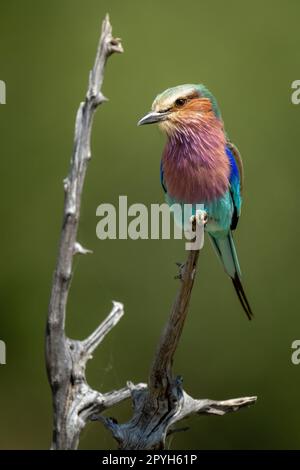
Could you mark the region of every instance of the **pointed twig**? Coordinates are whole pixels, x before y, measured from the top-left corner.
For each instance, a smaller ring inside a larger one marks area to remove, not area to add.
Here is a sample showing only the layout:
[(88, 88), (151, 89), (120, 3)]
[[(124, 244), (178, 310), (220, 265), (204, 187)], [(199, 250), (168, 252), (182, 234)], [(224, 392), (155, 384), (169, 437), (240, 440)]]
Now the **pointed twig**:
[(113, 301), (113, 309), (107, 317), (98, 327), (86, 340), (82, 341), (82, 345), (84, 350), (84, 353), (87, 359), (90, 357), (93, 352), (103, 340), (105, 337), (120, 320), (124, 313), (123, 305), (119, 302)]
[(93, 253), (92, 250), (87, 249), (82, 246), (79, 242), (75, 242), (73, 249), (73, 254), (80, 254), (82, 255), (91, 254)]

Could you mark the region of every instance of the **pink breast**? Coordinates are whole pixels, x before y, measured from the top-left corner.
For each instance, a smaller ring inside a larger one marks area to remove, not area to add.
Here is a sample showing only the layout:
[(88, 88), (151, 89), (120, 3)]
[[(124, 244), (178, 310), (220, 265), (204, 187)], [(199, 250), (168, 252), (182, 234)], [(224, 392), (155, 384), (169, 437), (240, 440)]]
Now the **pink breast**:
[(222, 132), (216, 140), (216, 136), (208, 142), (207, 135), (205, 141), (193, 138), (181, 139), (170, 138), (167, 143), (164, 151), (162, 161), (164, 176), (168, 194), (179, 202), (192, 203), (199, 203), (210, 202), (224, 195), (228, 188), (229, 184), (229, 179), (230, 165), (225, 150), (225, 139)]

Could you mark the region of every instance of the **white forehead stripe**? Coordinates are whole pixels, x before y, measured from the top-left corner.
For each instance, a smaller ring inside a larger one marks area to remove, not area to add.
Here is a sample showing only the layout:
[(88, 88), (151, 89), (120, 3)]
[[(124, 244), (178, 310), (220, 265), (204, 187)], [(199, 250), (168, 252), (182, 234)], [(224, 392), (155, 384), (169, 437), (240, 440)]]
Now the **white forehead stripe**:
[(152, 110), (157, 112), (166, 109), (170, 108), (178, 98), (182, 98), (186, 97), (190, 95), (196, 91), (195, 85), (181, 85), (176, 87), (167, 89), (162, 93), (158, 95), (154, 101), (152, 106)]

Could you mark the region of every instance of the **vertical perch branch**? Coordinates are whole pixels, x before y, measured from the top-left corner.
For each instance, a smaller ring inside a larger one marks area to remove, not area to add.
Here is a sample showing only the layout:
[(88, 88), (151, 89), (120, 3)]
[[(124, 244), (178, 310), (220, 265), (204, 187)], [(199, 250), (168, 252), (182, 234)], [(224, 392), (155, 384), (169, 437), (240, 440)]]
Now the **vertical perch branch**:
[(54, 416), (52, 449), (72, 449), (77, 448), (80, 432), (95, 411), (99, 412), (108, 407), (130, 396), (128, 388), (108, 394), (101, 394), (91, 389), (86, 382), (85, 373), (86, 364), (92, 353), (106, 335), (120, 319), (123, 314), (123, 305), (115, 302), (108, 318), (85, 341), (78, 341), (67, 338), (65, 332), (66, 309), (72, 273), (73, 258), (77, 253), (86, 255), (90, 251), (82, 247), (77, 241), (77, 234), (80, 215), (81, 199), (87, 166), (91, 157), (90, 140), (94, 114), (98, 106), (106, 100), (101, 91), (107, 59), (111, 54), (124, 52), (119, 38), (113, 38), (109, 18), (107, 15), (102, 24), (102, 29), (93, 69), (90, 73), (88, 91), (84, 102), (80, 104), (77, 114), (75, 128), (74, 145), (69, 174), (64, 182), (65, 198), (62, 228), (59, 245), (59, 250), (56, 268), (54, 274), (47, 321), (46, 334), (46, 360), (48, 376), (52, 391)]
[(181, 281), (180, 287), (175, 301), (171, 311), (169, 319), (163, 331), (159, 342), (150, 374), (149, 383), (150, 390), (154, 395), (156, 390), (162, 390), (165, 392), (172, 380), (172, 370), (173, 360), (182, 332), (188, 312), (188, 308), (190, 300), (195, 277), (197, 264), (199, 256), (199, 250), (193, 250), (189, 252), (186, 264), (180, 266), (180, 273), (179, 277)]
[(189, 396), (182, 388), (182, 379), (178, 377), (174, 378), (172, 371), (173, 360), (183, 329), (184, 323), (187, 317), (189, 304), (196, 274), (197, 263), (199, 258), (199, 250), (189, 251), (186, 263), (180, 266), (180, 286), (168, 320), (162, 333), (150, 371), (148, 384), (147, 388), (137, 389), (133, 384), (129, 384), (131, 391), (134, 407), (134, 413), (132, 419), (127, 423), (119, 425), (116, 421), (108, 418), (101, 418), (105, 425), (112, 433), (119, 445), (119, 449), (136, 449), (155, 450), (165, 448), (165, 442), (167, 435), (174, 431), (173, 426), (181, 420), (193, 414), (209, 414), (224, 415), (255, 403), (257, 397), (246, 397), (228, 400), (218, 401), (206, 399), (196, 400)]

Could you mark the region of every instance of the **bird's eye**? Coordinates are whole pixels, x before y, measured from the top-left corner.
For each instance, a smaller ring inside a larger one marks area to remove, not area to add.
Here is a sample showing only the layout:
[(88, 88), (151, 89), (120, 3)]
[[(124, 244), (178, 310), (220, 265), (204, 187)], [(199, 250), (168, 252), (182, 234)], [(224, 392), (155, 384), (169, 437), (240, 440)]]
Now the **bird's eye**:
[(187, 99), (183, 98), (178, 98), (177, 100), (176, 98), (175, 105), (179, 107), (184, 105), (187, 101)]

